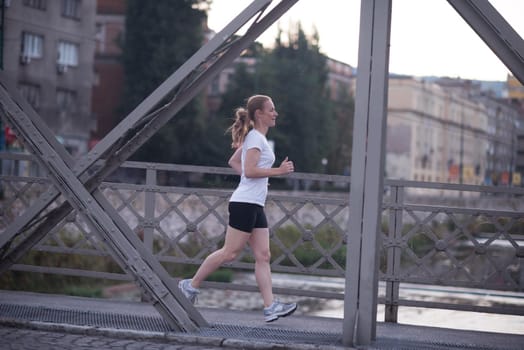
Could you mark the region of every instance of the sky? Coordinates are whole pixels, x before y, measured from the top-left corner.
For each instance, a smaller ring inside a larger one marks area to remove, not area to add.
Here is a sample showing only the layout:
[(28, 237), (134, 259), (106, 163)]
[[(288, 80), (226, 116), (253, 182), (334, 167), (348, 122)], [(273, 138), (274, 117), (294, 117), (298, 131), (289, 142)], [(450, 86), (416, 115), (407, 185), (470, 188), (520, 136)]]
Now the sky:
[[(392, 0), (392, 13), (390, 57), (390, 73), (418, 76), (445, 76), (455, 78), (492, 81), (505, 81), (510, 72), (451, 6), (446, 0)], [(296, 4), (258, 39), (266, 47), (270, 47), (274, 41), (279, 27), (286, 31), (290, 26), (294, 29), (299, 21), (305, 33), (312, 34), (315, 28), (319, 34), (321, 51), (329, 57), (356, 67), (358, 62), (358, 45), (360, 10), (360, 0), (299, 0)], [(208, 26), (217, 33), (252, 2), (251, 0), (213, 0), (208, 15)], [(524, 38), (524, 0), (490, 0), (492, 4), (520, 36)]]

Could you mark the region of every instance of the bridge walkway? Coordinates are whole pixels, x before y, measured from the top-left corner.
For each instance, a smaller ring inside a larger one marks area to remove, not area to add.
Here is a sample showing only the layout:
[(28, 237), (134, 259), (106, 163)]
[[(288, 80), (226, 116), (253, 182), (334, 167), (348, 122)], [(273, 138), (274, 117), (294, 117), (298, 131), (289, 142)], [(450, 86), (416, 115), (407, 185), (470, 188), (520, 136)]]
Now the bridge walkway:
[[(208, 349), (229, 348), (258, 349), (346, 349), (342, 345), (342, 319), (298, 315), (282, 318), (272, 323), (265, 323), (260, 312), (242, 311), (208, 308), (198, 308), (211, 326), (194, 333), (171, 332), (166, 322), (152, 305), (148, 303), (23, 292), (0, 291), (0, 326), (9, 327), (28, 328), (66, 333), (80, 334), (141, 340), (147, 339), (162, 343), (178, 343), (204, 346)], [(524, 350), (524, 334), (507, 334), (396, 324), (379, 322), (377, 328), (377, 340), (365, 349), (460, 349), (493, 350)]]

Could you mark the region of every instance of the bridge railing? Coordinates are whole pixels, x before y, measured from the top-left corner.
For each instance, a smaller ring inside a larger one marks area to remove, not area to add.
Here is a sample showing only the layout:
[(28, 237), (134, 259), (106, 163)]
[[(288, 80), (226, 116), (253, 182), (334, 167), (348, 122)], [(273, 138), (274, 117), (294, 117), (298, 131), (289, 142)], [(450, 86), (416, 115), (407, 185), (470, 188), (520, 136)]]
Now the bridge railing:
[[(524, 315), (524, 308), (512, 306), (485, 306), (469, 303), (416, 300), (401, 294), (405, 283), (435, 286), (446, 286), (488, 291), (524, 293), (524, 188), (492, 187), (391, 180), (385, 180), (381, 236), (379, 277), (385, 288), (378, 300), (385, 305), (385, 321), (396, 322), (399, 305), (519, 315)], [(99, 188), (143, 242), (175, 279), (198, 267), (208, 254), (221, 246), (227, 226), (227, 202), (239, 178), (229, 168), (131, 162), (127, 162)], [(302, 276), (345, 278), (347, 243), (346, 229), (349, 211), (349, 176), (295, 173), (285, 178), (271, 179), (266, 209), (271, 233), (272, 271), (287, 274), (298, 280)], [(81, 217), (73, 212), (34, 247), (29, 256), (11, 267), (11, 271), (93, 278), (106, 281), (131, 281), (132, 277), (124, 274), (113, 261), (99, 236), (90, 230)], [(31, 156), (2, 153), (1, 192), (0, 233), (51, 185)], [(315, 288), (291, 287), (275, 287), (275, 293), (316, 298), (343, 299), (343, 291), (324, 286)], [(226, 268), (237, 272), (253, 270), (253, 259), (248, 248)], [(205, 284), (212, 288), (258, 292), (256, 284), (248, 282), (223, 283), (210, 281)], [(51, 257), (45, 266), (39, 263), (43, 254)], [(7, 249), (12, 249), (21, 237), (17, 237)]]

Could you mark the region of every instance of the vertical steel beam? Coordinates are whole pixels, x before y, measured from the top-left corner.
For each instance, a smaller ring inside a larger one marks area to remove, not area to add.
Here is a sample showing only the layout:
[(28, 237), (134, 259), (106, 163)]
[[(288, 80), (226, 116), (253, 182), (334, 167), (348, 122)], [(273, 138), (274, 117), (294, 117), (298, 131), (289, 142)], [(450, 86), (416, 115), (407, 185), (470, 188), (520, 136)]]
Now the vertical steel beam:
[(448, 0), (448, 2), (498, 57), (522, 84), (524, 84), (524, 41), (520, 36), (489, 2), (488, 0)]
[(401, 274), (400, 262), (402, 251), (401, 247), (402, 239), (402, 215), (403, 213), (402, 206), (404, 202), (404, 187), (397, 185), (391, 187), (391, 192), (390, 197), (392, 201), (392, 207), (389, 214), (389, 221), (388, 244), (384, 245), (387, 249), (387, 270), (386, 291), (385, 314), (385, 322), (390, 322), (397, 323), (398, 319), (398, 311), (400, 280), (400, 272)]
[(351, 172), (351, 182), (349, 203), (348, 244), (343, 327), (343, 345), (368, 345), (376, 336), (376, 323), (378, 280), (378, 261), (379, 232), (382, 209), (383, 181), (384, 171), (389, 53), (389, 46), (391, 15), (391, 0), (361, 0), (361, 6), (355, 116)]
[[(145, 192), (145, 198), (144, 221), (142, 224), (143, 232), (142, 230), (143, 237), (143, 241), (146, 248), (153, 254), (154, 231), (153, 226), (155, 214), (155, 193), (149, 190)], [(146, 171), (146, 185), (149, 189), (157, 185), (157, 170), (149, 168)]]

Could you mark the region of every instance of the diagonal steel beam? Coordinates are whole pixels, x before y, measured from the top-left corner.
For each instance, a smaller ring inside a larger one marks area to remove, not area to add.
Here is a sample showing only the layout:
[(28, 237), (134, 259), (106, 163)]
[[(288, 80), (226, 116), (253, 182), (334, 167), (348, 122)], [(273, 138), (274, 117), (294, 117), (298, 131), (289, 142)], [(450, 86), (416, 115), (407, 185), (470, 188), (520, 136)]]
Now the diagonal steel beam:
[(83, 216), (93, 232), (99, 235), (104, 242), (110, 249), (111, 255), (124, 271), (132, 274), (146, 295), (153, 300), (153, 304), (175, 330), (186, 331), (198, 330), (199, 326), (207, 325), (205, 321), (196, 310), (192, 313), (199, 318), (193, 319), (184, 311), (195, 309), (192, 305), (176, 287), (170, 286), (164, 281), (159, 276), (133, 246), (121, 231), (116, 223), (93, 196), (88, 192), (66, 163), (53, 148), (22, 108), (11, 99), (5, 87), (0, 86), (0, 111), (9, 124), (21, 137), (25, 146), (35, 154), (39, 162), (50, 173), (52, 182), (75, 209)]
[[(112, 219), (123, 234), (134, 250), (136, 250), (146, 263), (152, 270), (148, 274), (157, 274), (171, 294), (176, 294), (178, 290), (175, 282), (151, 252), (145, 248), (141, 241), (99, 190), (95, 188), (93, 195), (99, 203)], [(34, 124), (41, 133), (43, 138), (49, 145), (54, 144), (56, 148), (65, 150), (56, 140), (52, 133), (36, 113), (35, 113), (31, 119)], [(199, 326), (206, 325), (205, 321), (199, 313), (191, 306), (185, 310), (191, 320), (194, 320)], [(49, 217), (42, 227), (37, 228), (42, 229), (48, 232), (64, 218), (57, 215)], [(30, 107), (21, 96), (14, 90), (7, 90), (13, 97), (12, 102), (18, 104), (24, 110), (23, 106)], [(64, 163), (73, 164), (73, 159), (66, 151), (64, 157)], [(62, 209), (62, 213), (66, 215), (73, 209), (67, 201), (68, 212), (64, 211), (64, 204), (56, 209)], [(111, 254), (122, 267), (122, 262), (119, 255)], [(9, 259), (2, 259), (1, 264), (7, 266), (11, 266), (6, 262), (14, 262)], [(2, 103), (9, 100), (6, 96), (0, 95)], [(164, 308), (159, 308), (160, 314), (165, 314)], [(125, 272), (131, 272), (124, 265), (123, 268)], [(186, 299), (179, 295), (177, 299), (182, 298), (187, 305)], [(17, 133), (24, 141), (24, 137), (16, 130)], [(169, 315), (164, 316), (169, 320)], [(31, 113), (35, 112), (31, 108)], [(12, 84), (9, 88), (13, 89)]]
[[(252, 42), (293, 5), (299, 0), (284, 0), (262, 18), (254, 23), (244, 36), (237, 40), (212, 63), (204, 61), (204, 65), (208, 67), (184, 90), (180, 92), (177, 98), (157, 112), (156, 116), (148, 122), (147, 127), (138, 132), (119, 149), (110, 153), (109, 157), (104, 166), (93, 175), (90, 175), (89, 187), (92, 191), (99, 183), (122, 163), (144, 143), (163, 125), (171, 118), (204, 87), (210, 82), (212, 78), (233, 61)], [(55, 213), (43, 223), (30, 235), (0, 259), (0, 274), (4, 271), (21, 257), (53, 227), (70, 212), (67, 202), (59, 208), (55, 209)], [(36, 201), (35, 205), (30, 208), (17, 220), (7, 228), (4, 234), (0, 236), (0, 251), (15, 237), (17, 233), (22, 232), (27, 224), (33, 221), (56, 197), (58, 193), (55, 189), (51, 189)], [(246, 16), (255, 14), (267, 5), (267, 1), (259, 2), (258, 7), (247, 9), (233, 21), (238, 23), (229, 25), (215, 36), (223, 39), (222, 43), (229, 39), (225, 36), (231, 34), (234, 28), (238, 29), (247, 22)], [(86, 166), (91, 165), (116, 142), (116, 132), (114, 129), (99, 145), (104, 143), (107, 137), (115, 139), (113, 143), (106, 141), (106, 146), (99, 148), (95, 147), (83, 160), (83, 166), (79, 168), (75, 166), (74, 170), (76, 174), (87, 169)], [(181, 83), (180, 74), (177, 74), (176, 83)], [(219, 48), (218, 43), (212, 43), (212, 48)], [(194, 55), (200, 57), (194, 63), (202, 61), (198, 52)], [(209, 48), (204, 47), (200, 49), (210, 53)], [(118, 125), (122, 130), (124, 121)], [(179, 70), (188, 70), (183, 65)], [(133, 117), (127, 124), (133, 123)], [(150, 100), (149, 105), (155, 104)], [(127, 119), (133, 116), (136, 110)]]
[[(124, 270), (133, 273), (147, 294), (155, 300), (154, 304), (175, 329), (190, 330), (206, 323), (203, 319), (191, 319), (184, 311), (193, 308), (178, 290), (169, 285), (171, 278), (161, 267), (159, 272), (164, 272), (163, 278), (158, 277), (158, 273), (147, 264), (156, 263), (161, 266), (147, 251), (124, 222), (96, 188), (102, 179), (103, 171), (98, 171), (98, 176), (91, 176), (87, 182), (88, 190), (83, 186), (77, 166), (72, 170), (72, 160), (66, 155), (63, 159), (59, 153), (61, 145), (51, 143), (54, 138), (37, 115), (30, 119), (16, 102), (12, 100), (6, 90), (1, 90), (0, 99), (6, 119), (17, 132), (28, 148), (32, 150), (42, 164), (52, 174), (52, 181), (69, 202), (63, 208), (62, 213), (70, 212), (71, 206), (84, 216), (94, 231), (99, 233), (108, 244), (114, 257)], [(192, 82), (188, 84), (189, 88), (180, 93), (181, 97), (160, 110), (145, 126), (156, 125), (149, 137), (156, 131), (158, 127), (164, 124), (204, 87), (207, 83), (270, 25), (297, 1), (285, 1), (274, 9), (262, 20), (254, 24), (244, 39), (231, 46), (233, 48), (216, 60), (219, 64), (212, 64), (209, 74), (202, 73)], [(116, 159), (116, 161), (105, 163), (117, 167), (125, 160), (121, 154), (110, 154), (110, 159)], [(148, 139), (142, 136), (141, 143), (130, 142), (126, 144), (129, 155)], [(90, 158), (79, 163), (80, 168), (91, 165), (101, 156)], [(47, 228), (52, 227), (49, 222), (58, 222), (58, 215), (52, 215), (42, 224)], [(41, 133), (35, 125), (44, 126), (45, 132)], [(110, 166), (104, 166), (102, 170), (109, 171)], [(94, 196), (89, 194), (94, 190)], [(196, 312), (194, 316), (201, 316)], [(254, 1), (259, 4), (263, 1)]]
[[(137, 131), (128, 142), (117, 151), (114, 156), (107, 159), (105, 167), (112, 169), (121, 164), (128, 158), (160, 128), (164, 125), (203, 89), (211, 82), (213, 78), (229, 65), (235, 59), (261, 34), (299, 0), (283, 0), (280, 4), (276, 5), (268, 14), (253, 24), (243, 36), (232, 43), (228, 50), (223, 52), (213, 62), (206, 62), (207, 67), (205, 71), (201, 73), (191, 82), (190, 82), (185, 90), (180, 91), (173, 102), (165, 106), (163, 110), (158, 113), (156, 117), (149, 122), (147, 126)], [(104, 177), (108, 175), (104, 173)]]
[[(14, 102), (22, 108), (35, 123), (38, 128), (43, 134), (53, 148), (58, 152), (60, 156), (70, 167), (74, 165), (74, 161), (71, 156), (52, 134), (43, 121), (25, 99), (21, 95), (14, 84), (8, 80), (4, 72), (0, 70), (0, 83), (6, 88)], [(14, 236), (17, 232), (21, 231), (23, 227), (22, 223), (26, 223), (36, 218), (43, 209), (48, 206), (48, 201), (53, 202), (49, 199), (51, 192), (54, 196), (53, 201), (59, 193), (56, 189), (52, 188), (45, 194), (36, 200), (42, 202), (34, 204), (15, 220), (14, 224), (11, 225), (0, 235), (0, 259), (2, 255), (1, 252), (6, 250), (6, 245)]]
[(91, 152), (79, 162), (80, 170), (84, 171), (103, 155), (107, 152), (120, 140), (122, 136), (129, 132), (129, 129), (135, 126), (156, 106), (170, 93), (200, 67), (208, 62), (208, 58), (214, 55), (218, 51), (225, 42), (234, 36), (236, 32), (255, 16), (260, 13), (270, 4), (272, 0), (255, 0), (230, 23), (200, 49), (142, 102), (120, 123), (93, 148)]
[[(256, 0), (243, 11), (229, 24), (199, 50), (141, 103), (87, 154), (80, 159), (78, 163), (74, 165), (73, 170), (77, 176), (82, 174), (100, 158), (107, 153), (111, 153), (115, 147), (132, 127), (138, 124), (148, 112), (164, 99), (170, 92), (184, 81), (193, 72), (200, 66), (228, 40), (253, 17), (268, 6), (271, 0)], [(35, 204), (14, 221), (0, 236), (0, 252), (5, 250), (6, 245), (31, 222), (51, 203), (56, 199), (59, 193), (56, 189), (51, 188), (38, 199)], [(68, 152), (58, 144), (52, 144), (55, 149), (59, 150), (61, 156), (71, 165)], [(36, 117), (36, 112), (26, 103), (23, 110), (28, 111), (30, 117)], [(22, 98), (17, 97), (16, 101), (20, 104)], [(1, 80), (6, 84), (5, 78)]]
[(448, 2), (459, 14), (498, 57), (522, 84), (524, 84), (524, 41), (520, 36), (489, 2), (488, 0), (448, 0)]

